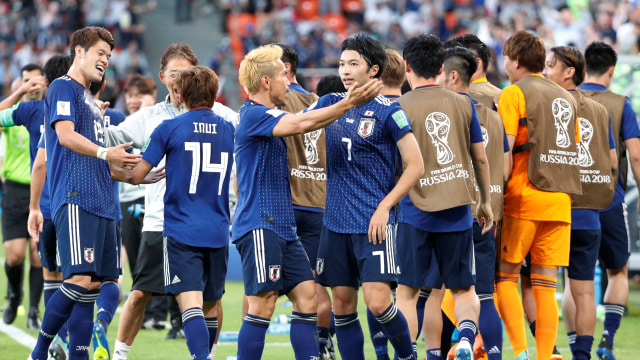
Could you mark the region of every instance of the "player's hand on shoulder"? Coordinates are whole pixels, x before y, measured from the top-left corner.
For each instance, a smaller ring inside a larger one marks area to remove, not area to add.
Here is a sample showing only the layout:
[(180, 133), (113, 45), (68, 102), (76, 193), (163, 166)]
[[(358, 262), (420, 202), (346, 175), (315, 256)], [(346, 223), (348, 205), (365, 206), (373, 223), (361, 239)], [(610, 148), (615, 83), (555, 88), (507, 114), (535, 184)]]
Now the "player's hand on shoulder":
[(163, 165), (162, 167), (152, 170), (147, 174), (142, 182), (142, 184), (150, 184), (155, 183), (165, 178), (166, 177), (165, 168)]
[(389, 217), (389, 209), (379, 206), (376, 210), (371, 218), (368, 233), (369, 242), (375, 244), (379, 244), (386, 240), (386, 227), (388, 223)]
[(378, 79), (373, 79), (363, 85), (356, 83), (349, 89), (346, 95), (345, 100), (353, 107), (359, 106), (368, 102), (377, 96), (380, 92), (383, 86), (381, 81)]
[(490, 202), (483, 203), (479, 202), (477, 207), (477, 211), (476, 211), (478, 222), (482, 227), (482, 233), (483, 235), (492, 229), (493, 225), (493, 215), (491, 207)]
[(42, 214), (40, 210), (30, 210), (28, 218), (28, 232), (31, 238), (37, 243), (39, 242), (39, 235), (43, 230), (43, 222), (44, 222)]
[(133, 169), (141, 160), (142, 156), (138, 154), (133, 154), (126, 152), (127, 148), (132, 146), (134, 142), (128, 142), (117, 146), (108, 148), (107, 153), (106, 160), (110, 163), (112, 163), (121, 168), (126, 169)]
[(98, 99), (94, 99), (100, 110), (102, 116), (104, 116), (106, 112), (106, 109), (109, 107), (110, 103), (111, 102), (105, 101), (103, 101)]
[(152, 106), (155, 104), (155, 100), (153, 96), (149, 94), (143, 94), (141, 98), (141, 108)]

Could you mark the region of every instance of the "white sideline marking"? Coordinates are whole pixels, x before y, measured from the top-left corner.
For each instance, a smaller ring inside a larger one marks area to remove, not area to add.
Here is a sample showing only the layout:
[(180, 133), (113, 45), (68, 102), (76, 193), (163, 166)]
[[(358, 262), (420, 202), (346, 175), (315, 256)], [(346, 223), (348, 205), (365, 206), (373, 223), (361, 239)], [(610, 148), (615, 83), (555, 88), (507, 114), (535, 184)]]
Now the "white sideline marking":
[(16, 341), (20, 344), (26, 347), (31, 349), (35, 348), (37, 340), (33, 337), (19, 328), (12, 325), (8, 325), (0, 321), (0, 332), (4, 333)]

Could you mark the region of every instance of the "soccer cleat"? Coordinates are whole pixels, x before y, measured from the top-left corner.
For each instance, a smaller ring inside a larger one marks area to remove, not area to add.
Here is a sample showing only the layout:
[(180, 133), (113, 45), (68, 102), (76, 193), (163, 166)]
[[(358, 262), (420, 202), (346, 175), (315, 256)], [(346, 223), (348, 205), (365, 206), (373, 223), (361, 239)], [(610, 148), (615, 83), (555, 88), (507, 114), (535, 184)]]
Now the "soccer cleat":
[(596, 354), (600, 360), (616, 360), (616, 358), (613, 353), (613, 349), (609, 344), (606, 338), (607, 337), (603, 337), (596, 351)]
[(184, 330), (181, 328), (172, 328), (168, 333), (164, 340), (168, 340), (185, 338)]
[(554, 347), (550, 360), (563, 360), (563, 357), (557, 348), (558, 347), (554, 345)]
[(39, 318), (39, 313), (38, 309), (32, 309), (34, 308), (30, 309), (27, 318), (27, 328), (32, 330), (36, 330), (40, 329), (41, 323), (41, 322)]
[(455, 353), (456, 357), (454, 358), (457, 360), (472, 360), (473, 358), (473, 350), (470, 343), (465, 339), (465, 340), (459, 342), (456, 348)]
[(515, 360), (530, 360), (530, 359), (529, 355), (528, 350), (523, 350), (516, 358), (515, 356)]
[(474, 359), (477, 360), (484, 360), (488, 359), (487, 354), (482, 338), (480, 334), (478, 334), (475, 339), (473, 349)]
[(326, 345), (323, 350), (321, 356), (321, 360), (336, 360), (335, 347), (333, 338), (330, 336), (327, 341)]
[(449, 350), (447, 354), (446, 360), (454, 360), (456, 355), (455, 353), (458, 345), (458, 343), (454, 343)]
[(110, 358), (109, 346), (105, 331), (103, 327), (100, 322), (96, 322), (94, 325), (92, 337), (92, 343), (94, 351), (94, 360), (109, 360)]
[(19, 299), (15, 297), (10, 297), (8, 300), (3, 312), (3, 322), (8, 325), (13, 323), (14, 322), (18, 312), (18, 310), (20, 299)]
[(49, 347), (49, 360), (68, 360), (68, 344), (61, 339), (57, 334)]

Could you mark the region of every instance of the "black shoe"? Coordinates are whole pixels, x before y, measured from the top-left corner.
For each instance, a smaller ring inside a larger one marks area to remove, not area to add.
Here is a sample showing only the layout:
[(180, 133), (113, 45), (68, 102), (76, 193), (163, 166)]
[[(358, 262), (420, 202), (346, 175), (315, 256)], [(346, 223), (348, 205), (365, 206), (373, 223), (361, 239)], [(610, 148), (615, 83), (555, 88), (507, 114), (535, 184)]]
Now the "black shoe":
[(3, 322), (6, 324), (12, 324), (15, 320), (17, 313), (20, 301), (17, 300), (19, 299), (13, 298), (9, 298), (3, 312)]
[(36, 330), (40, 329), (41, 325), (41, 322), (39, 318), (39, 311), (36, 309), (30, 309), (28, 314), (27, 321), (27, 328), (29, 329)]
[(165, 340), (178, 339), (185, 338), (184, 330), (181, 328), (172, 328), (168, 333), (166, 337), (165, 336)]

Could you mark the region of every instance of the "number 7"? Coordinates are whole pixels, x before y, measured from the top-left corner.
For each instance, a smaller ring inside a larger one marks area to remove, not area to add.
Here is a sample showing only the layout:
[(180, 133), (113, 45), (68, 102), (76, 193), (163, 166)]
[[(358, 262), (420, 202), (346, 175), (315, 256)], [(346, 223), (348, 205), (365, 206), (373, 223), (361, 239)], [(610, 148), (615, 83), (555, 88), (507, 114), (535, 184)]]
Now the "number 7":
[(343, 137), (342, 140), (342, 142), (346, 142), (347, 143), (348, 157), (348, 161), (351, 161), (352, 157), (351, 156), (351, 152), (352, 142), (350, 138)]

